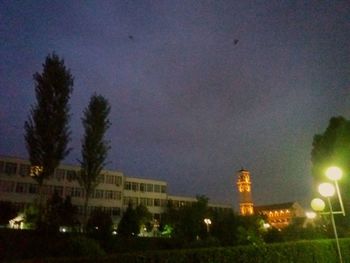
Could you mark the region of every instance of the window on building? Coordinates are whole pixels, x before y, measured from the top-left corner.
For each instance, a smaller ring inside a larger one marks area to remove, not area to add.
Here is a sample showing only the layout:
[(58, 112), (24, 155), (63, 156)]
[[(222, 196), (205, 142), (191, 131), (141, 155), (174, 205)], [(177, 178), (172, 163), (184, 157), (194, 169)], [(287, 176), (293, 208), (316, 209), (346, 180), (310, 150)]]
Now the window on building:
[(15, 182), (10, 181), (6, 181), (0, 180), (0, 192), (14, 192)]
[(31, 194), (35, 194), (38, 193), (38, 185), (34, 184), (29, 184), (28, 188), (28, 192)]
[(132, 182), (132, 190), (134, 191), (138, 191), (139, 190), (138, 187), (139, 189), (139, 184), (135, 182)]
[(65, 194), (65, 196), (71, 196), (72, 198), (73, 187), (66, 187), (64, 188)]
[(66, 173), (66, 178), (69, 182), (73, 181), (77, 179), (77, 175), (76, 171), (72, 170), (67, 170)]
[(153, 184), (147, 184), (147, 192), (153, 192)]
[(92, 198), (100, 199), (104, 198), (104, 191), (99, 189), (95, 189), (93, 193), (92, 194)]
[(131, 182), (125, 182), (124, 187), (125, 190), (131, 190)]
[(104, 174), (100, 174), (97, 179), (97, 182), (100, 183), (104, 183), (105, 181), (105, 175)]
[(160, 205), (160, 199), (154, 199), (154, 206), (159, 207)]
[(151, 198), (147, 198), (147, 206), (153, 206), (153, 199)]
[(116, 176), (116, 184), (117, 186), (121, 186), (122, 184), (122, 177), (120, 176)]
[(17, 164), (12, 162), (7, 162), (6, 161), (5, 166), (4, 172), (9, 175), (15, 175), (17, 172)]
[(55, 177), (58, 181), (63, 180), (64, 180), (65, 174), (65, 170), (61, 169), (56, 169), (55, 172)]
[(81, 197), (85, 196), (83, 194), (83, 190), (82, 188), (74, 187), (72, 192), (71, 197)]
[(25, 164), (21, 164), (19, 168), (19, 175), (22, 175), (20, 176), (25, 177), (30, 175), (30, 165)]
[(140, 190), (141, 192), (145, 192), (146, 190), (146, 184), (142, 183), (140, 183)]
[(166, 193), (166, 187), (167, 186), (163, 185), (161, 187), (161, 193)]
[(53, 188), (53, 192), (58, 194), (60, 196), (64, 195), (63, 194), (63, 187), (61, 186), (54, 186)]
[(166, 207), (167, 205), (167, 200), (163, 199), (159, 200), (161, 201), (161, 205), (162, 207)]
[(140, 198), (140, 204), (146, 206), (147, 206), (147, 198)]
[(0, 161), (0, 173), (3, 173), (4, 171), (5, 163), (2, 161)]
[(131, 204), (136, 206), (138, 203), (138, 198), (136, 197), (124, 197), (123, 204), (125, 205), (129, 205), (131, 202)]
[(25, 183), (18, 183), (16, 184), (16, 188), (15, 192), (18, 193), (26, 193), (27, 191), (27, 187), (29, 186)]
[(105, 183), (108, 184), (114, 184), (115, 182), (115, 176), (111, 175), (106, 175), (105, 180), (106, 178)]
[(160, 185), (154, 185), (154, 192), (160, 193), (161, 192), (161, 188)]
[(114, 191), (106, 190), (105, 193), (105, 199), (111, 199), (116, 200), (117, 198), (117, 196), (116, 191)]

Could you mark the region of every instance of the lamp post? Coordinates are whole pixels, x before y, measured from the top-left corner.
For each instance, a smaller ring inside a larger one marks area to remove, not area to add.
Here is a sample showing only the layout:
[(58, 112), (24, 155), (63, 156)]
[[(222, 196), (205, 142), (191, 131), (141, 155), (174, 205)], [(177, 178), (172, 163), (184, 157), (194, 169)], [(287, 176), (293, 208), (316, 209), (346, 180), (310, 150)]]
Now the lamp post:
[(206, 225), (207, 229), (207, 233), (209, 233), (209, 229), (211, 224), (212, 223), (210, 219), (206, 218), (205, 217), (204, 222)]
[[(342, 178), (342, 170), (337, 167), (331, 167), (326, 170), (326, 176), (335, 183), (334, 184), (330, 183), (323, 183), (318, 186), (318, 191), (325, 199), (326, 197), (330, 212), (322, 214), (330, 214), (331, 218), (332, 225), (336, 242), (339, 258), (339, 262), (341, 263), (343, 262), (342, 257), (336, 226), (334, 218), (334, 214), (341, 214), (345, 217), (345, 212), (342, 200), (341, 195), (337, 181)], [(319, 198), (314, 198), (311, 203), (311, 207), (316, 211), (320, 212), (324, 210), (325, 204), (323, 200)], [(330, 199), (335, 193), (337, 191), (338, 200), (340, 204), (341, 211), (334, 211)]]
[(335, 222), (334, 218), (334, 214), (332, 206), (330, 199), (335, 193), (335, 189), (333, 185), (334, 184), (328, 183), (321, 183), (318, 188), (319, 192), (322, 196), (327, 198), (328, 205), (330, 210), (331, 220), (333, 228), (337, 246), (338, 253), (339, 255), (339, 259), (341, 263), (343, 262), (340, 248), (338, 236)]

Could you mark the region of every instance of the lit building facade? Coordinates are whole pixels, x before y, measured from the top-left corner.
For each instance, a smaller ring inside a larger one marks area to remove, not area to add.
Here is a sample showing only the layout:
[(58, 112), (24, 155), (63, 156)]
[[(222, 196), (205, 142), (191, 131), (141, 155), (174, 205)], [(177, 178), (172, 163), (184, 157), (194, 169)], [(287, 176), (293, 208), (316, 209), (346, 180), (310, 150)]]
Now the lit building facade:
[[(88, 213), (96, 209), (101, 209), (105, 212), (111, 215), (114, 223), (117, 224), (129, 203), (136, 205), (142, 204), (146, 206), (156, 220), (161, 219), (161, 214), (165, 212), (168, 200), (172, 199), (176, 204), (187, 205), (197, 201), (195, 197), (171, 196), (167, 194), (167, 182), (161, 180), (147, 179), (125, 176), (122, 172), (107, 170), (103, 170), (100, 176), (98, 185), (92, 194), (89, 200)], [(38, 185), (31, 175), (33, 170), (28, 160), (4, 156), (0, 156), (0, 201), (9, 201), (20, 211), (37, 200), (38, 196)], [(73, 205), (77, 207), (78, 215), (82, 216), (83, 212), (84, 198), (84, 190), (78, 183), (77, 176), (80, 170), (80, 166), (68, 165), (60, 165), (55, 171), (52, 177), (44, 181), (44, 187), (43, 192), (47, 200), (55, 191), (63, 198), (70, 196)], [(209, 207), (221, 209), (233, 209), (231, 206), (218, 204), (217, 205), (209, 203)]]
[(260, 215), (266, 219), (268, 224), (273, 227), (277, 229), (282, 229), (286, 227), (291, 224), (295, 220), (299, 218), (304, 220), (305, 216), (305, 212), (303, 208), (296, 202), (287, 202), (289, 203), (273, 204), (272, 205), (256, 206), (254, 209), (256, 214)]
[(242, 215), (253, 215), (254, 213), (254, 206), (253, 206), (251, 186), (250, 172), (244, 169), (242, 169), (237, 172), (237, 184), (239, 204), (239, 214)]

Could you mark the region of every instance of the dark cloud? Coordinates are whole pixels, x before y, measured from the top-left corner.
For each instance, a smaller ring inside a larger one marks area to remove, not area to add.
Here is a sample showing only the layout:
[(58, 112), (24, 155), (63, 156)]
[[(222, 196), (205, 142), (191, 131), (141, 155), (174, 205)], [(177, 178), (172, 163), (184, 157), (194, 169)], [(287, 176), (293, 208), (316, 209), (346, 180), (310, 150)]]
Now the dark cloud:
[(81, 3), (64, 1), (51, 3), (13, 2), (0, 2), (1, 27), (0, 70), (0, 154), (25, 156), (22, 127), (34, 98), (32, 74), (39, 71), (46, 55), (53, 50), (64, 57), (76, 80), (71, 105), (72, 111), (73, 151), (66, 161), (74, 162), (79, 156), (82, 131), (80, 119), (92, 93), (96, 91), (107, 97), (112, 105), (111, 120), (113, 125), (108, 133), (112, 146), (108, 168), (121, 170), (128, 175), (168, 180), (172, 193), (189, 195), (206, 194), (213, 200), (235, 203), (234, 173), (243, 166), (252, 171), (254, 195), (257, 204), (295, 200), (307, 202), (310, 191), (310, 152), (313, 135), (325, 129), (329, 118), (334, 115), (349, 117), (349, 5), (339, 2), (282, 3), (277, 1), (259, 4), (242, 1), (200, 1), (186, 2), (170, 1), (116, 2), (110, 1)]

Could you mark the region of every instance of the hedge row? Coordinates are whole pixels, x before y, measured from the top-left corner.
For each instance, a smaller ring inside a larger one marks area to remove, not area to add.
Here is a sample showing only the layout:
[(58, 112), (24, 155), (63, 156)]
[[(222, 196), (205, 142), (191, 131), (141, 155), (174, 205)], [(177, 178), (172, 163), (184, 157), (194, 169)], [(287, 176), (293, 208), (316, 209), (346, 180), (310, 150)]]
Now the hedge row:
[(15, 231), (4, 229), (0, 230), (0, 262), (10, 262), (16, 260), (50, 257), (71, 257), (94, 256), (102, 256), (106, 255), (105, 251), (100, 246), (97, 242), (93, 240), (80, 235), (73, 235), (47, 236), (39, 234), (33, 231)]
[[(150, 251), (121, 254), (117, 254), (109, 256), (88, 258), (87, 257), (81, 258), (63, 259), (50, 259), (25, 261), (25, 263), (31, 263), (35, 262), (44, 263), (81, 263), (85, 262), (98, 263), (267, 263), (265, 262), (274, 263), (335, 263), (339, 262), (335, 242), (332, 240), (318, 240), (316, 241), (304, 241), (285, 243), (266, 245), (261, 247), (247, 246), (218, 248), (193, 249), (158, 251)], [(350, 239), (341, 239), (341, 246), (344, 262), (350, 262)]]

